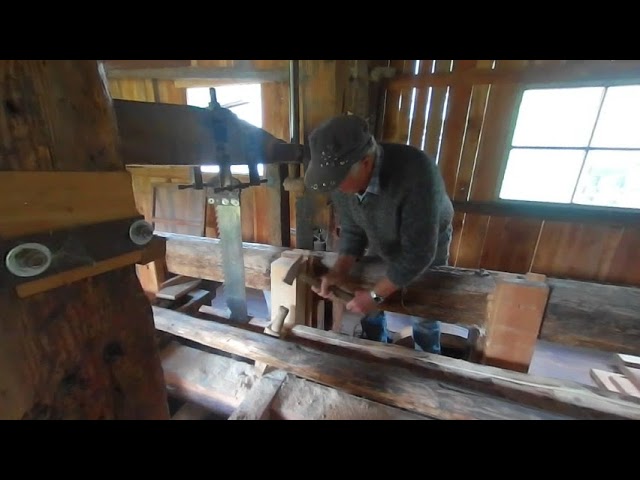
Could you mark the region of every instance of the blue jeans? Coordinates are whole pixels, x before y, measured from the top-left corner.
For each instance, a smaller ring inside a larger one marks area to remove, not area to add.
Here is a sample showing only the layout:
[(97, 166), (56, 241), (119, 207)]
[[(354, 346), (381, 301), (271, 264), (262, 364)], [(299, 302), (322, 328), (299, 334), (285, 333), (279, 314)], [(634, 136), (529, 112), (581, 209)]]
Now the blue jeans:
[[(441, 353), (440, 340), (440, 322), (436, 320), (429, 320), (419, 317), (412, 316), (413, 330), (413, 338), (417, 350), (439, 354)], [(386, 317), (383, 310), (375, 314), (366, 316), (361, 319), (361, 324), (363, 331), (363, 338), (384, 343), (393, 343), (387, 327)]]

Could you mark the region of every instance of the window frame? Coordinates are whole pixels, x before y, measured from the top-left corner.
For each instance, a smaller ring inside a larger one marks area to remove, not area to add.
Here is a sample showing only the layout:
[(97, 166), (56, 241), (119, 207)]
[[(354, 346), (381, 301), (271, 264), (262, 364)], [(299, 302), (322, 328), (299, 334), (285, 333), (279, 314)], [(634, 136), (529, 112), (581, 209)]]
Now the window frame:
[[(522, 84), (513, 109), (512, 121), (508, 125), (506, 147), (501, 159), (498, 178), (496, 180), (494, 201), (490, 202), (476, 201), (468, 201), (454, 202), (454, 206), (462, 212), (490, 215), (509, 216), (518, 216), (551, 220), (568, 221), (581, 221), (601, 223), (617, 223), (627, 225), (640, 225), (640, 208), (630, 208), (610, 206), (588, 205), (573, 203), (573, 199), (588, 155), (590, 151), (638, 151), (640, 148), (613, 148), (593, 147), (589, 145), (585, 147), (573, 147), (513, 146), (513, 139), (524, 94), (527, 90), (568, 89), (587, 87), (595, 87), (606, 88), (620, 86), (640, 86), (640, 79), (634, 82), (606, 81), (574, 82), (557, 82), (546, 84)], [(502, 199), (500, 195), (511, 151), (515, 149), (532, 149), (561, 150), (581, 150), (585, 152), (579, 175), (574, 186), (571, 203)], [(606, 94), (606, 89), (598, 108), (598, 112), (589, 143), (590, 144), (598, 122)]]

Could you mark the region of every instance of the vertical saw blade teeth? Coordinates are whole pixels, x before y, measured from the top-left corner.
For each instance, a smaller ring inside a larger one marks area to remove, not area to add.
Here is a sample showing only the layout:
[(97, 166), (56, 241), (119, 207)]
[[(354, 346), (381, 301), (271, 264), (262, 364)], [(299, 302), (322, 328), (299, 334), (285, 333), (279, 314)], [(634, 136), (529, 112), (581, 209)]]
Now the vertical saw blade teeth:
[(224, 278), (224, 289), (226, 304), (230, 312), (230, 319), (241, 322), (248, 321), (242, 236), (241, 221), (241, 208), (239, 200), (239, 191), (222, 195), (214, 195), (215, 202), (216, 222), (219, 237), (221, 241)]

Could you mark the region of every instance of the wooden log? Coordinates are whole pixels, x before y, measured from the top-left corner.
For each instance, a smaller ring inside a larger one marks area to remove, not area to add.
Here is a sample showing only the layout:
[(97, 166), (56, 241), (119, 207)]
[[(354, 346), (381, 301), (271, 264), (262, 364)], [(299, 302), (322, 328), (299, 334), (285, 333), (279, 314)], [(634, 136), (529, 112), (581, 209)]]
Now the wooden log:
[[(627, 287), (553, 278), (548, 278), (550, 293), (540, 333), (540, 339), (567, 345), (590, 347), (618, 353), (636, 354), (640, 349), (640, 288)], [(398, 294), (389, 298), (383, 309), (400, 313), (435, 317), (443, 321), (471, 326), (482, 326), (486, 317), (488, 296), (495, 291), (496, 280), (500, 278), (522, 280), (526, 276), (510, 273), (447, 267), (439, 267), (429, 271), (408, 289), (402, 302)], [(168, 268), (173, 273), (223, 282), (220, 240), (184, 235), (159, 233), (167, 242), (166, 247)], [(325, 267), (330, 267), (338, 256), (335, 252), (312, 252), (304, 250), (294, 250), (258, 244), (244, 243), (243, 247), (247, 287), (270, 291), (270, 264), (283, 255), (297, 255), (301, 253), (320, 257)], [(358, 286), (368, 288), (385, 273), (385, 266), (380, 262), (372, 262), (367, 260), (358, 265), (353, 272), (354, 281), (347, 286), (353, 289)]]
[(382, 403), (412, 411), (419, 414), (439, 419), (565, 419), (569, 417), (523, 406), (490, 396), (485, 396), (448, 384), (419, 376), (405, 369), (388, 365), (379, 365), (373, 370), (370, 364), (363, 361), (330, 354), (280, 340), (267, 335), (250, 332), (234, 327), (198, 319), (176, 312), (152, 306), (157, 329), (233, 354), (257, 361), (261, 361), (304, 378)]
[[(162, 352), (164, 373), (169, 391), (176, 397), (203, 405), (220, 416), (230, 416), (241, 404), (254, 384), (261, 376), (251, 364), (174, 343)], [(340, 390), (328, 387), (289, 375), (276, 394), (270, 407), (274, 418), (286, 420), (420, 420), (427, 418), (409, 412), (348, 394)]]
[(457, 359), (412, 350), (396, 345), (382, 344), (365, 339), (353, 338), (332, 332), (322, 331), (297, 324), (289, 333), (288, 339), (292, 341), (305, 340), (314, 342), (318, 345), (336, 347), (331, 352), (345, 356), (360, 358), (369, 362), (375, 361), (404, 367), (433, 379), (454, 383), (462, 387), (471, 388), (480, 393), (494, 395), (526, 405), (575, 417), (596, 419), (605, 418), (633, 419), (640, 418), (640, 403), (622, 401), (618, 394), (610, 394), (576, 382), (544, 378), (485, 365), (480, 365)]
[[(525, 405), (578, 418), (603, 419), (609, 418), (630, 419), (640, 418), (640, 404), (631, 404), (620, 400), (620, 396), (603, 393), (598, 389), (575, 382), (545, 378), (473, 363), (440, 355), (435, 355), (396, 345), (390, 345), (321, 330), (303, 325), (295, 325), (288, 331), (287, 340), (300, 345), (349, 358), (358, 358), (370, 364), (374, 362), (402, 367), (429, 378), (454, 384), (461, 388), (471, 388), (483, 394), (493, 395)], [(222, 312), (217, 312), (213, 319), (224, 324), (234, 325)], [(610, 391), (620, 393), (615, 388)]]
[[(0, 419), (169, 419), (167, 396), (157, 352), (149, 303), (138, 282), (133, 264), (23, 299), (6, 289), (0, 291)], [(125, 171), (117, 150), (117, 128), (104, 77), (97, 60), (1, 60), (0, 65), (0, 149), (0, 170), (87, 172)], [(115, 194), (99, 184), (92, 193), (90, 206), (96, 218), (82, 208), (82, 223), (104, 220), (100, 205), (107, 201), (106, 208), (112, 213), (108, 198), (133, 198), (131, 191)], [(69, 199), (63, 185), (52, 183), (43, 192), (38, 204), (45, 205), (47, 196), (65, 201)], [(13, 200), (32, 201), (19, 190)], [(49, 223), (63, 226), (58, 218)], [(67, 211), (68, 218), (80, 219)], [(126, 188), (131, 189), (131, 182), (125, 182)], [(6, 219), (0, 214), (0, 225)]]
[[(166, 262), (169, 272), (181, 275), (220, 282), (224, 282), (221, 240), (187, 235), (158, 232), (158, 235), (166, 239)], [(285, 248), (258, 244), (245, 243), (243, 245), (243, 250), (245, 269), (245, 283), (247, 287), (262, 290), (270, 290), (270, 275), (271, 263), (281, 255)]]

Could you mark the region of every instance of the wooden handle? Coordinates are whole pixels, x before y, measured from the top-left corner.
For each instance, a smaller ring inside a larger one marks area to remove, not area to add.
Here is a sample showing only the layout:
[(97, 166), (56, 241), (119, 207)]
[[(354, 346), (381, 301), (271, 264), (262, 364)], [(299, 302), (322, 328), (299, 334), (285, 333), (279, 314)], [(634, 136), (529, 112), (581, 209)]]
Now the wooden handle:
[[(355, 297), (350, 293), (335, 286), (331, 286), (329, 289), (334, 296), (345, 303), (349, 302)], [(300, 273), (298, 277), (306, 283), (319, 289), (321, 286), (321, 280), (317, 278), (312, 277), (305, 273)]]

